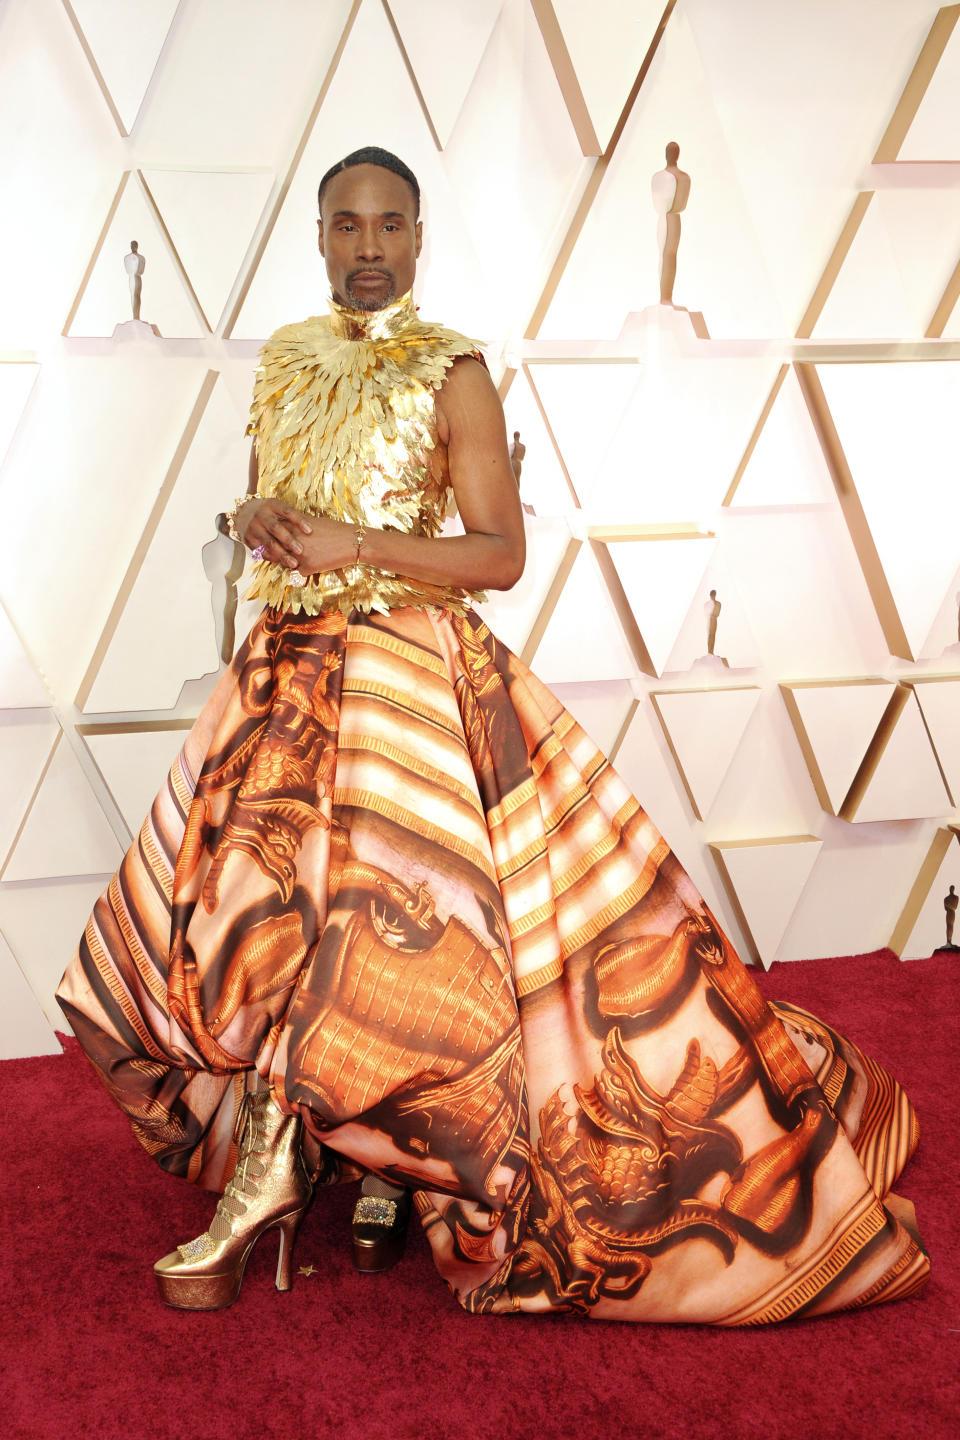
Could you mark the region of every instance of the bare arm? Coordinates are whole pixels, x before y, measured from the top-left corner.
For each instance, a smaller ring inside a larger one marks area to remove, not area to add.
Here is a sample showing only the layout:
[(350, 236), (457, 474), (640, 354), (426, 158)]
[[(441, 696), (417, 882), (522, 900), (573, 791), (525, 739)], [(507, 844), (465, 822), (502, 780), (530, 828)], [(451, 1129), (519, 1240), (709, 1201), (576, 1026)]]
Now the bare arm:
[(438, 438), (447, 445), (450, 477), (465, 535), (432, 540), (388, 530), (367, 531), (363, 546), (363, 557), (373, 565), (430, 582), (476, 588), (509, 589), (521, 576), (526, 555), (522, 511), (510, 461), (502, 407), (488, 372), (477, 362), (467, 358), (454, 364), (437, 398)]
[[(437, 398), (438, 438), (447, 445), (450, 477), (465, 535), (432, 539), (391, 530), (365, 530), (362, 559), (379, 568), (430, 582), (472, 588), (509, 589), (522, 575), (525, 553), (523, 518), (508, 451), (502, 407), (488, 372), (478, 363), (466, 357), (453, 365)], [(263, 544), (265, 556), (307, 574), (347, 566), (356, 558), (357, 527), (322, 517), (306, 517), (279, 501), (258, 501), (244, 508), (237, 522), (247, 546)], [(251, 484), (255, 486), (256, 458), (251, 455)]]

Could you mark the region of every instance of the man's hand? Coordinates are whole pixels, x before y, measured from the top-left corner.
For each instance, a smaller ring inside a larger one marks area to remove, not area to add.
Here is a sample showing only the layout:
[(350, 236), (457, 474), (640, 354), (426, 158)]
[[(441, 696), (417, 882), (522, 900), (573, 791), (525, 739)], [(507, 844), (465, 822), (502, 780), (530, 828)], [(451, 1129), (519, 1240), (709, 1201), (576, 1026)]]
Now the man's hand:
[(282, 500), (252, 496), (239, 513), (235, 522), (244, 544), (251, 550), (262, 547), (263, 558), (279, 563), (291, 569), (299, 567), (304, 547), (304, 538), (312, 535), (312, 526), (300, 512)]
[(308, 575), (343, 567), (353, 562), (356, 556), (356, 527), (324, 517), (308, 517), (282, 500), (252, 497), (240, 513), (238, 526), (245, 545), (251, 549), (263, 545), (263, 558)]
[(343, 568), (354, 563), (357, 553), (357, 526), (322, 516), (311, 516), (309, 520), (311, 531), (309, 538), (303, 539), (297, 568), (305, 575)]

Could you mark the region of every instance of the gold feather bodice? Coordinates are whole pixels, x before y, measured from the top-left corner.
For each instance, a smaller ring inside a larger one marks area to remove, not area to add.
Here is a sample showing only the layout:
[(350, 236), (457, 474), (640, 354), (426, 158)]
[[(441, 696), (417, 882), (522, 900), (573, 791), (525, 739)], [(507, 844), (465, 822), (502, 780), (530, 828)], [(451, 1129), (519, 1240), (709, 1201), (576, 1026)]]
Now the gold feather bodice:
[[(410, 291), (392, 305), (373, 312), (353, 311), (330, 301), (330, 314), (280, 328), (265, 345), (256, 374), (249, 432), (256, 440), (260, 496), (280, 498), (306, 513), (434, 538), (441, 531), (450, 496), (446, 449), (438, 442), (435, 395), (455, 357), (477, 353), (476, 341), (442, 327), (418, 320)], [(316, 614), (330, 609), (367, 611), (405, 605), (444, 605), (461, 612), (469, 605), (472, 591), (429, 584), (360, 564), (310, 576), (302, 587), (291, 586), (286, 568), (263, 560), (256, 566), (250, 595), (282, 609)]]

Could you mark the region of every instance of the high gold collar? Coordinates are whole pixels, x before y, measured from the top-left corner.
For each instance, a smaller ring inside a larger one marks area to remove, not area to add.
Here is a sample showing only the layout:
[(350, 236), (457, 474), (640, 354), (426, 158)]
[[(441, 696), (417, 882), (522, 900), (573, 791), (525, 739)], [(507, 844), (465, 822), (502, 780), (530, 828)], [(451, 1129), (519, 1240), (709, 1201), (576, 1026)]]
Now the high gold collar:
[(380, 309), (369, 311), (358, 310), (344, 306), (331, 298), (329, 302), (332, 330), (339, 338), (354, 340), (381, 340), (391, 338), (399, 334), (417, 319), (411, 289), (391, 304)]

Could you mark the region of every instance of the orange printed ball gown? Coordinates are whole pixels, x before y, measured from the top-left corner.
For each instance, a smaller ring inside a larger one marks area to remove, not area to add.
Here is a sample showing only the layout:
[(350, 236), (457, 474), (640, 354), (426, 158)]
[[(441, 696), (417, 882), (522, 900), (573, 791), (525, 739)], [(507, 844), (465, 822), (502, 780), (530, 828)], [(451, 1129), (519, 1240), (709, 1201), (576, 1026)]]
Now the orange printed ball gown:
[(563, 1311), (628, 1320), (755, 1324), (858, 1307), (915, 1293), (928, 1277), (927, 1255), (884, 1201), (918, 1141), (915, 1115), (900, 1086), (853, 1045), (809, 1014), (766, 1002), (670, 849), (612, 768), (562, 705), (466, 606), (394, 606), (383, 613), (328, 607), (315, 615), (269, 604), (205, 706), (126, 858), (95, 908), (59, 993), (74, 1030), (146, 1149), (167, 1171), (219, 1191), (235, 1164), (234, 1123), (243, 1095), (266, 1076), (280, 1107), (301, 1116), (308, 1164), (331, 1154), (411, 1188), (440, 1274), (471, 1312)]

